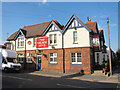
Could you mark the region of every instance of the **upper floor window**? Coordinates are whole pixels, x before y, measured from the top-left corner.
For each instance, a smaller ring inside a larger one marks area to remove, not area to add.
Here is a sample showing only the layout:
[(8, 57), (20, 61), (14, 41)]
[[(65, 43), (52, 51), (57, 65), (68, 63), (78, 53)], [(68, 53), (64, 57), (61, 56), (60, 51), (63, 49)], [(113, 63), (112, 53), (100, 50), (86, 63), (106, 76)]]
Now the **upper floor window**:
[(50, 36), (49, 34), (50, 44), (50, 45), (58, 43), (57, 42), (57, 35), (55, 34), (51, 34)]
[(74, 31), (73, 34), (73, 43), (77, 43), (77, 31)]
[(99, 45), (100, 43), (99, 42), (99, 38), (97, 37), (98, 38), (93, 38), (92, 42), (94, 42), (91, 44), (95, 45)]
[(23, 47), (24, 45), (24, 38), (18, 38), (18, 47)]

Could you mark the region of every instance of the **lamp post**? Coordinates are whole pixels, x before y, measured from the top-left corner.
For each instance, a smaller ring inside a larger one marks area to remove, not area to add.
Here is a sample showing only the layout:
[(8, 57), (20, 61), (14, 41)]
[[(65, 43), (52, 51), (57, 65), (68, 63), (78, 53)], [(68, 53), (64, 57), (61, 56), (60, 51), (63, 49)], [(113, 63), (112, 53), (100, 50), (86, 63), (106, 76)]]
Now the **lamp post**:
[(108, 31), (108, 35), (109, 47), (109, 61), (110, 71), (110, 75), (112, 75), (112, 69), (111, 60), (111, 56), (110, 43), (110, 38), (109, 25), (109, 18), (107, 16), (107, 21)]

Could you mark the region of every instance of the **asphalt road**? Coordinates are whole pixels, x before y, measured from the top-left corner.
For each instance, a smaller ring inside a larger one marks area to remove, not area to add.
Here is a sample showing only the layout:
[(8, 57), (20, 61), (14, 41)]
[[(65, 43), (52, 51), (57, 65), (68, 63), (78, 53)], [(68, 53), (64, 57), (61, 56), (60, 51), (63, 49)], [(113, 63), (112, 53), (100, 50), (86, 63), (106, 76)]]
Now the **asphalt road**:
[(0, 75), (1, 78), (2, 76), (2, 87), (3, 89), (8, 88), (86, 88), (84, 89), (88, 88), (86, 89), (96, 90), (97, 87), (97, 90), (105, 89), (106, 88), (113, 89), (117, 90), (115, 89), (120, 90), (116, 88), (118, 88), (118, 84), (116, 83), (117, 84), (113, 83), (107, 83), (93, 82), (78, 80), (73, 79), (61, 78), (48, 77), (40, 76), (32, 75), (25, 73), (2, 73), (2, 75)]

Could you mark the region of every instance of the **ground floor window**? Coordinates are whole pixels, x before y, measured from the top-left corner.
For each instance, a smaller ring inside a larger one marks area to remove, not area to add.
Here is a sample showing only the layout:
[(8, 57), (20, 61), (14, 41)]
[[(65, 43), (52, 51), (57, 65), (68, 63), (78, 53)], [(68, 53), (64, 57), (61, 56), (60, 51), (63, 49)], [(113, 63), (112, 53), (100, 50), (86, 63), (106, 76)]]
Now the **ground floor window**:
[(49, 55), (49, 59), (50, 63), (54, 63), (53, 64), (57, 63), (57, 53), (50, 53)]
[(27, 61), (25, 62), (29, 63), (33, 63), (32, 58), (33, 57), (29, 56), (27, 57)]
[(24, 59), (24, 58), (23, 54), (18, 54), (18, 61), (19, 63), (23, 63)]
[(82, 64), (82, 60), (81, 53), (71, 53), (71, 63), (74, 64)]

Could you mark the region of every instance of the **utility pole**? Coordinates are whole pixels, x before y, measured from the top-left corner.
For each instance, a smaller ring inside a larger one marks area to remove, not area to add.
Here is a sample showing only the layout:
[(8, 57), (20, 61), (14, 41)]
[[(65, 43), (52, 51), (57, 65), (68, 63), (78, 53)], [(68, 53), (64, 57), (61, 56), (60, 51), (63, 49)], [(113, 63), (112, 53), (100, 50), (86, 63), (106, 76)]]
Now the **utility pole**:
[(110, 38), (109, 25), (109, 18), (107, 16), (107, 21), (108, 31), (108, 35), (109, 47), (109, 61), (110, 71), (110, 75), (112, 75), (112, 71), (111, 58), (111, 53), (110, 42)]

